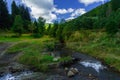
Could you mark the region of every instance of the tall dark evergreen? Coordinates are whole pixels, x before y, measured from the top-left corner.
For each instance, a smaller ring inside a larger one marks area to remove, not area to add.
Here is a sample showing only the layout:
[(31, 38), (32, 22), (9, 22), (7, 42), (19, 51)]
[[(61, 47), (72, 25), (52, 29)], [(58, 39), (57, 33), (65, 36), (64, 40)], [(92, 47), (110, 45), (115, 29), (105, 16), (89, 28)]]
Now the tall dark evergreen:
[(9, 29), (10, 25), (10, 16), (7, 8), (7, 4), (4, 0), (0, 0), (0, 28), (3, 29)]
[(20, 12), (19, 8), (16, 4), (14, 0), (12, 3), (12, 15), (13, 23), (15, 18), (15, 17), (20, 14)]
[(22, 16), (24, 23), (24, 28), (27, 32), (28, 30), (28, 25), (30, 24), (31, 20), (29, 11), (28, 7), (25, 7), (24, 5), (20, 5), (22, 6), (19, 6), (21, 18)]
[(40, 32), (41, 36), (43, 36), (45, 29), (45, 21), (47, 20), (43, 19), (45, 18), (39, 17), (38, 22), (39, 34)]
[(39, 17), (38, 21), (35, 21), (34, 24), (35, 28), (33, 32), (33, 37), (38, 38), (43, 36), (44, 35), (45, 27), (45, 19), (41, 17)]

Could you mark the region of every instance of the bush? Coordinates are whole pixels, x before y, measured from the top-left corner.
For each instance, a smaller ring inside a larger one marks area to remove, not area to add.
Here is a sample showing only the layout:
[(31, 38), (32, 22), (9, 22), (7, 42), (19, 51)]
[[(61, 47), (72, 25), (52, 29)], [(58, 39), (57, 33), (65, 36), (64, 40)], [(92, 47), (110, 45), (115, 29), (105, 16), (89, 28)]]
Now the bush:
[(116, 22), (115, 23), (114, 19), (111, 19), (107, 21), (106, 26), (106, 31), (109, 36), (111, 36), (115, 35), (118, 31), (118, 26)]

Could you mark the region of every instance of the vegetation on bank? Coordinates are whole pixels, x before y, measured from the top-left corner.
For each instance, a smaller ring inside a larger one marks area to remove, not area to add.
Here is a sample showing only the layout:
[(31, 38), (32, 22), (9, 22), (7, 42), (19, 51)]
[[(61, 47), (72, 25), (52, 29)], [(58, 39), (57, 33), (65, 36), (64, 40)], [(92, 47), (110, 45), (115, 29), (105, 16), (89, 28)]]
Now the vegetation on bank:
[(67, 41), (67, 42), (66, 46), (70, 49), (80, 52), (90, 55), (97, 58), (101, 60), (106, 64), (113, 68), (114, 68), (119, 71), (120, 71), (120, 53), (119, 55), (120, 51), (120, 32), (115, 35), (114, 37), (110, 37), (103, 31), (87, 30), (80, 30), (82, 31), (77, 31), (73, 34), (70, 37)]
[[(5, 38), (9, 41), (6, 41), (7, 42), (11, 42), (12, 40), (13, 45), (9, 48), (8, 49), (6, 52), (6, 54), (15, 54), (18, 56), (14, 57), (15, 61), (16, 61), (22, 64), (29, 66), (29, 67), (38, 71), (40, 71), (45, 72), (49, 70), (49, 65), (56, 64), (56, 65), (60, 63), (61, 62), (68, 61), (72, 59), (72, 58), (68, 56), (64, 57), (58, 58), (59, 59), (55, 61), (53, 60), (57, 57), (53, 56), (52, 57), (52, 53), (56, 54), (54, 53), (55, 47), (55, 46), (58, 42), (58, 41), (50, 37), (46, 36), (45, 36), (41, 38), (36, 38), (38, 39), (31, 38), (27, 35), (25, 36), (24, 36), (20, 38)], [(6, 42), (1, 39), (0, 37), (0, 42), (4, 42)], [(22, 40), (19, 40), (20, 39)]]
[(6, 53), (9, 54), (18, 54), (18, 55), (15, 59), (19, 62), (26, 65), (30, 66), (30, 68), (34, 68), (41, 71), (47, 71), (48, 69), (48, 64), (50, 63), (54, 63), (53, 59), (54, 57), (49, 54), (54, 50), (54, 49), (56, 41), (57, 40), (55, 40), (52, 38), (46, 37), (44, 37), (40, 39), (29, 39), (28, 37), (28, 40), (21, 40), (21, 41), (16, 43), (11, 47), (8, 49)]

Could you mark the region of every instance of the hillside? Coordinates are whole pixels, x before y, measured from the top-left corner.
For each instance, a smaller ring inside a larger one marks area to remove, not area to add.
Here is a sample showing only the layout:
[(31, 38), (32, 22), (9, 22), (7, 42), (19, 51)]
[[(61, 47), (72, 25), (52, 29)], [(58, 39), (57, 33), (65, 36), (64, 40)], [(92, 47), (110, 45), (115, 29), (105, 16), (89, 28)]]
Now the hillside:
[(111, 2), (109, 2), (103, 5), (99, 6), (83, 15), (78, 17), (78, 18), (72, 20), (65, 23), (65, 28), (63, 30), (63, 36), (67, 44), (66, 45), (67, 47), (71, 49), (79, 52), (83, 52), (85, 54), (90, 55), (97, 58), (101, 60), (110, 67), (115, 69), (116, 71), (120, 71), (119, 63), (120, 61), (120, 53), (119, 55), (120, 49), (120, 29), (120, 22), (119, 24), (120, 18), (120, 12), (119, 8), (116, 10), (113, 9), (111, 5), (112, 5)]

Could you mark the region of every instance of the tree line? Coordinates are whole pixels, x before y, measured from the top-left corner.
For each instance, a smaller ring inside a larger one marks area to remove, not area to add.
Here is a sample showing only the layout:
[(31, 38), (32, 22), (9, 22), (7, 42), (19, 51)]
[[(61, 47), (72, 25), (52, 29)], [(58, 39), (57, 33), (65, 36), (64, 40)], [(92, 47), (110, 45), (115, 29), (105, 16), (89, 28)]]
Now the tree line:
[(86, 30), (92, 30), (96, 31), (100, 30), (106, 32), (109, 37), (112, 37), (119, 31), (120, 27), (120, 4), (119, 6), (120, 0), (111, 0), (110, 2), (103, 4), (100, 6), (85, 14), (75, 19), (69, 21), (61, 20), (61, 22), (60, 23), (56, 23), (56, 21), (52, 27), (49, 25), (47, 32), (49, 33), (46, 33), (53, 37), (57, 38), (58, 40), (63, 41), (69, 38), (75, 31)]
[(9, 29), (13, 31), (17, 36), (21, 36), (22, 33), (32, 33), (31, 35), (37, 38), (38, 37), (42, 37), (44, 35), (48, 35), (56, 38), (62, 42), (66, 39), (69, 38), (70, 35), (76, 31), (78, 31), (82, 29), (87, 30), (101, 30), (106, 31), (106, 33), (110, 36), (114, 35), (115, 34), (119, 31), (120, 25), (120, 6), (119, 4), (120, 0), (112, 0), (109, 2), (100, 6), (85, 14), (75, 19), (69, 21), (65, 21), (63, 18), (60, 22), (56, 21), (52, 24), (49, 24), (48, 27), (45, 26), (46, 22), (45, 24), (46, 20), (44, 18), (40, 17), (39, 16), (38, 20), (33, 21), (35, 22), (31, 21), (30, 13), (29, 12), (29, 8), (24, 6), (25, 5), (20, 5), (18, 6), (13, 0), (12, 7), (12, 12), (13, 13), (9, 14), (7, 9), (6, 4), (4, 1), (5, 0), (1, 0), (0, 3), (0, 29)]
[(17, 5), (15, 1), (12, 2), (11, 9), (11, 15), (8, 10), (6, 1), (4, 0), (0, 0), (0, 29), (4, 31), (6, 30), (10, 30), (10, 31), (14, 32), (16, 37), (20, 37), (22, 34), (23, 33), (33, 33), (31, 34), (35, 37), (41, 37), (43, 34), (45, 28), (44, 27), (45, 23), (45, 19), (44, 19), (41, 17), (38, 18), (40, 19), (33, 21), (32, 22), (31, 17), (30, 12), (28, 7), (21, 4), (19, 5)]

